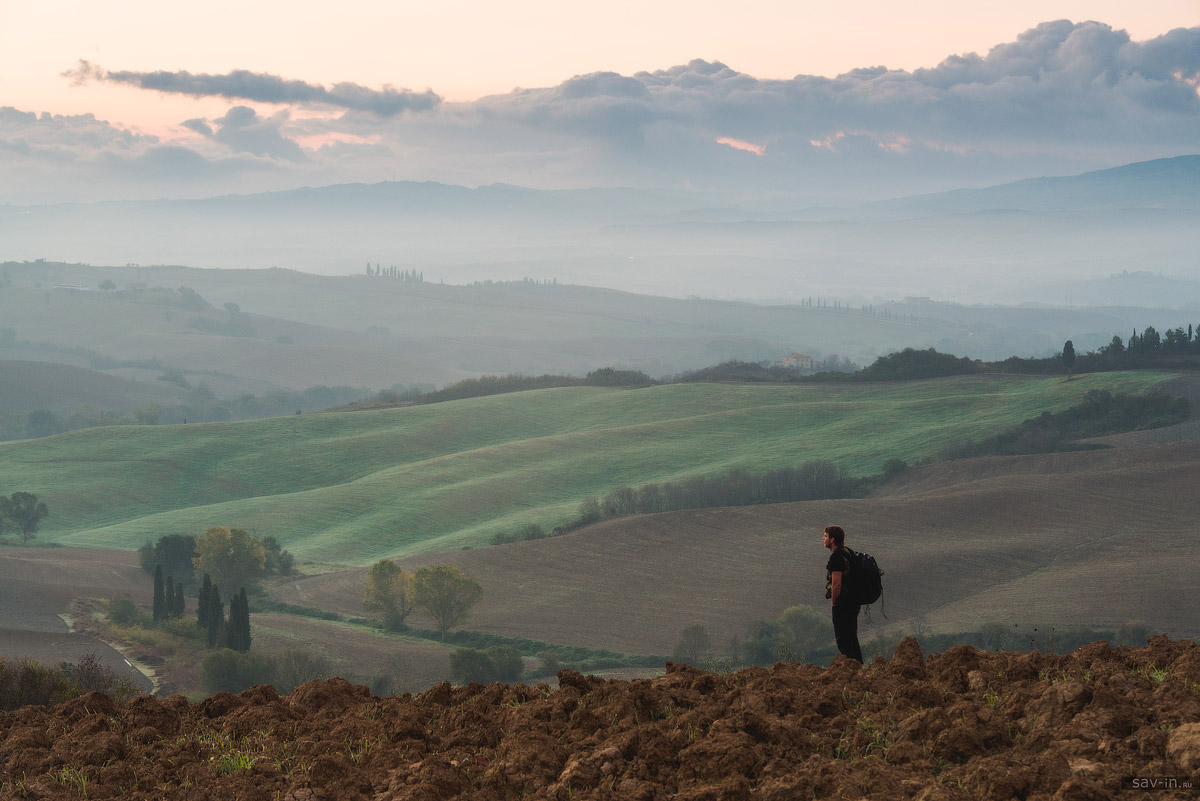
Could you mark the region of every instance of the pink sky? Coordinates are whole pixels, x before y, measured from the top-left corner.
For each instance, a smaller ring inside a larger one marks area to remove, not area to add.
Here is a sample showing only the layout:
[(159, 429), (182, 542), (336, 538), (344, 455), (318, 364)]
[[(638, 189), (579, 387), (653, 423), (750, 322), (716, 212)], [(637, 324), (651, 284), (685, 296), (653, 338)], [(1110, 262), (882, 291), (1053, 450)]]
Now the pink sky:
[(789, 78), (797, 74), (831, 75), (876, 64), (905, 69), (933, 66), (950, 54), (985, 51), (1042, 21), (1059, 18), (1099, 20), (1128, 31), (1136, 41), (1200, 23), (1197, 0), (1020, 0), (983, 6), (953, 0), (922, 0), (906, 4), (868, 0), (849, 5), (788, 0), (750, 0), (737, 4), (670, 0), (650, 3), (620, 0), (597, 4), (520, 0), (498, 3), (482, 0), (372, 0), (337, 5), (260, 0), (218, 0), (201, 5), (125, 0), (97, 3), (74, 0), (5, 0), (0, 15), (0, 104), (26, 111), (94, 115), (137, 131), (183, 137), (188, 133), (176, 125), (186, 118), (219, 115), (232, 104), (225, 100), (161, 95), (115, 85), (74, 86), (60, 74), (84, 58), (109, 70), (223, 72), (241, 68), (321, 84), (349, 81), (372, 87), (430, 88), (448, 100), (468, 100), (521, 87), (552, 86), (573, 75), (610, 69), (623, 74), (665, 68), (697, 58), (723, 61), (738, 70), (762, 78)]

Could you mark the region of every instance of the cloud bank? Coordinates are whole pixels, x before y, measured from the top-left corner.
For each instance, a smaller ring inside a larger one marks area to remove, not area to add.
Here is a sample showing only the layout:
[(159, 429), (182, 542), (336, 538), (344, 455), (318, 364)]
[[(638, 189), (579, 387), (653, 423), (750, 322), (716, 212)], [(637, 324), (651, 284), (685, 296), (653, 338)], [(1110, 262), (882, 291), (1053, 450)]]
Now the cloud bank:
[[(478, 185), (497, 181), (543, 187), (623, 185), (747, 194), (789, 194), (819, 202), (920, 192), (1046, 174), (1064, 174), (1145, 159), (1200, 151), (1200, 27), (1177, 29), (1142, 43), (1099, 22), (1045, 22), (984, 54), (952, 55), (934, 67), (909, 72), (871, 66), (831, 78), (802, 75), (786, 80), (761, 80), (718, 62), (700, 61), (630, 76), (607, 72), (572, 77), (557, 86), (518, 90), (468, 103), (443, 102), (435, 93), (336, 84), (329, 88), (258, 73), (113, 72), (83, 62), (67, 75), (74, 81), (111, 81), (150, 90), (239, 100), (222, 117), (182, 121), (189, 137), (166, 143), (129, 133), (89, 116), (42, 118), (9, 109), (0, 114), (0, 186), (44, 171), (62, 178), (94, 172), (98, 165), (135, 176), (149, 153), (168, 147), (192, 152), (191, 159), (179, 158), (184, 186), (225, 182), (230, 191), (325, 182), (409, 179)], [(248, 103), (284, 104), (286, 108), (254, 109)], [(171, 162), (160, 154), (160, 170)]]
[(107, 71), (82, 59), (75, 68), (66, 71), (62, 74), (80, 86), (92, 81), (117, 83), (148, 90), (199, 97), (214, 97), (280, 104), (312, 104), (371, 113), (383, 117), (389, 117), (408, 111), (427, 111), (436, 107), (443, 99), (430, 90), (419, 93), (389, 86), (376, 90), (348, 82), (338, 83), (329, 88), (297, 80), (286, 80), (274, 75), (235, 70), (224, 75), (194, 74), (186, 71), (166, 72)]

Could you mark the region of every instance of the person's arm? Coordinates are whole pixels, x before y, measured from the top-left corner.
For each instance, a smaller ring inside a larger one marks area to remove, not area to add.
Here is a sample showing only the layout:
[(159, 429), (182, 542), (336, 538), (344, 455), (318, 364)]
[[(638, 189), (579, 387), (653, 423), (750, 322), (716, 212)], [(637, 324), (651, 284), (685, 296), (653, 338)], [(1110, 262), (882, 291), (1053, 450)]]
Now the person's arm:
[(836, 606), (841, 590), (843, 571), (831, 571), (831, 606)]

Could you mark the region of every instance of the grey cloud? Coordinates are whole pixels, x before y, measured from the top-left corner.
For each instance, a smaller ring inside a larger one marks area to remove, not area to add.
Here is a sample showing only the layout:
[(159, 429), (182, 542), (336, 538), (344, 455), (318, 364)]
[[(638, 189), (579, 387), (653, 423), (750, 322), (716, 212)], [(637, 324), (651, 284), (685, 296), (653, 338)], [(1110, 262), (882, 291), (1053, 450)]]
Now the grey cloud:
[(223, 75), (195, 74), (185, 71), (167, 72), (109, 71), (82, 59), (76, 67), (61, 74), (79, 84), (95, 81), (104, 81), (129, 85), (144, 89), (200, 97), (214, 97), (286, 104), (312, 104), (372, 113), (381, 117), (391, 117), (406, 111), (429, 111), (438, 106), (442, 98), (430, 90), (418, 92), (386, 86), (381, 89), (372, 89), (348, 82), (337, 83), (330, 88), (297, 80), (288, 80), (273, 75), (242, 70), (235, 70)]
[(909, 72), (876, 67), (853, 71), (830, 79), (802, 75), (789, 80), (759, 80), (718, 63), (701, 61), (626, 78), (609, 73), (576, 77), (553, 89), (525, 90), (481, 100), (479, 107), (492, 117), (583, 133), (623, 143), (645, 143), (648, 128), (669, 123), (702, 138), (733, 136), (753, 141), (822, 138), (844, 130), (872, 132), (891, 139), (897, 134), (939, 145), (962, 146), (1001, 139), (1035, 145), (1150, 142), (1199, 145), (1200, 99), (1188, 78), (1200, 72), (1200, 28), (1177, 30), (1146, 43), (1132, 43), (1127, 34), (1100, 23), (1045, 22), (983, 55), (951, 56), (936, 67)]
[(210, 126), (208, 121), (194, 119), (183, 122), (184, 126), (230, 148), (233, 152), (246, 153), (300, 163), (308, 160), (300, 146), (281, 132), (281, 127), (288, 122), (290, 115), (284, 110), (268, 117), (259, 116), (255, 110), (245, 106), (234, 106), (222, 117), (211, 121), (216, 127)]
[(213, 130), (205, 120), (197, 118), (186, 120), (181, 123), (183, 127), (208, 138), (213, 135)]
[(90, 115), (64, 115), (38, 114), (0, 106), (0, 197), (0, 201), (30, 202), (117, 199), (147, 196), (206, 194), (252, 188), (267, 175), (282, 176), (278, 161), (248, 154), (228, 155), (224, 147), (195, 148), (163, 143), (156, 137), (132, 133)]

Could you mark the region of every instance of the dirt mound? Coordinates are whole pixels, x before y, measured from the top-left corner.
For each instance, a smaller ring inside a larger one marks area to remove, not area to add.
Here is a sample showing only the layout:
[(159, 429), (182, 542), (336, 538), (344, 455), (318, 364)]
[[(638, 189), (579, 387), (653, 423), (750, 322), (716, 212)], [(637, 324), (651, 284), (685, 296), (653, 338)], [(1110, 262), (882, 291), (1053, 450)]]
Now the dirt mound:
[(1185, 784), (1200, 765), (1200, 646), (1159, 637), (1140, 650), (1093, 644), (1066, 656), (983, 652), (965, 646), (925, 659), (913, 639), (865, 669), (840, 657), (828, 668), (786, 663), (722, 676), (671, 663), (665, 676), (620, 682), (561, 671), (559, 687), (502, 685), (454, 687), (444, 682), (417, 696), (378, 698), (341, 679), (305, 684), (285, 698), (266, 685), (190, 705), (184, 698), (138, 698), (122, 709), (96, 693), (50, 709), (27, 707), (0, 718), (0, 798), (110, 798), (237, 799), (445, 801), (449, 799), (601, 799), (718, 801), (735, 799), (874, 798), (1096, 799), (1140, 796), (1150, 787), (1154, 798), (1195, 797)]

